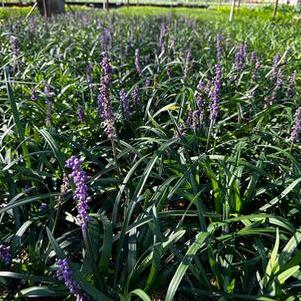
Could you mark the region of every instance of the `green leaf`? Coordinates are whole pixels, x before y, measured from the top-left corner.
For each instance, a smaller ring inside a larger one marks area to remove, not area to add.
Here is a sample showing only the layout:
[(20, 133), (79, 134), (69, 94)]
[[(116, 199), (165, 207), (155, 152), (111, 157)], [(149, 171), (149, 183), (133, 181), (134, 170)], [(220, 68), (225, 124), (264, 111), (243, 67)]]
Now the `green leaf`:
[(0, 209), (0, 214), (1, 214), (10, 210), (17, 207), (31, 203), (36, 201), (43, 200), (50, 198), (56, 197), (59, 194), (57, 193), (52, 193), (48, 194), (44, 194), (36, 196), (25, 198), (20, 200), (12, 201), (5, 206), (1, 208)]
[(173, 299), (175, 295), (179, 285), (187, 270), (191, 264), (194, 256), (204, 245), (205, 242), (209, 235), (208, 231), (197, 234), (196, 239), (193, 243), (189, 248), (186, 254), (182, 260), (175, 273), (169, 285), (166, 296), (165, 301), (173, 301)]
[(134, 295), (138, 296), (141, 300), (146, 301), (151, 301), (151, 298), (141, 289), (136, 289), (132, 291), (128, 294), (130, 295)]
[(277, 277), (280, 284), (284, 284), (285, 281), (292, 276), (299, 270), (299, 266), (297, 265), (295, 266), (294, 266), (286, 270), (278, 275), (278, 277)]
[(103, 239), (102, 252), (100, 261), (99, 265), (100, 271), (101, 273), (105, 273), (107, 270), (111, 253), (113, 241), (113, 230), (111, 221), (105, 216), (101, 214), (100, 218), (103, 225), (104, 233)]
[(50, 228), (46, 228), (46, 231), (50, 242), (53, 249), (58, 257), (62, 259), (65, 258), (65, 254), (64, 253), (57, 242), (56, 241), (54, 237), (53, 236), (53, 235), (49, 229)]
[(59, 282), (55, 279), (43, 276), (39, 276), (27, 274), (18, 273), (6, 271), (0, 271), (0, 277), (14, 278), (15, 279), (27, 280), (35, 282), (43, 282), (56, 283)]
[(40, 129), (37, 129), (38, 131), (44, 138), (50, 147), (53, 152), (53, 153), (57, 160), (60, 165), (60, 166), (63, 171), (65, 164), (65, 160), (63, 155), (60, 150), (58, 145), (56, 142), (47, 130), (43, 129), (39, 130)]
[(301, 178), (298, 178), (292, 183), (277, 197), (276, 197), (269, 202), (265, 205), (263, 206), (258, 210), (263, 211), (264, 211), (271, 207), (277, 203), (283, 198), (291, 192), (295, 187), (296, 186), (301, 182)]
[(16, 297), (55, 297), (64, 296), (67, 294), (67, 290), (65, 288), (61, 287), (55, 288), (56, 287), (40, 286), (33, 286), (35, 287), (31, 287), (23, 289), (16, 294)]

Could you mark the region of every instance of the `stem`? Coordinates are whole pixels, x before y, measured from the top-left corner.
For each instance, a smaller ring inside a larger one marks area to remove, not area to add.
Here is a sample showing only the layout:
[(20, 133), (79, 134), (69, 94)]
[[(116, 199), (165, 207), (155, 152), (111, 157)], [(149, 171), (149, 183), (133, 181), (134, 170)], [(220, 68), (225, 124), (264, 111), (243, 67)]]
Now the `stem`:
[(118, 161), (116, 151), (115, 142), (113, 138), (114, 137), (110, 138), (112, 147), (113, 159), (115, 163), (117, 171), (118, 177), (120, 177), (121, 173), (120, 168), (118, 164)]

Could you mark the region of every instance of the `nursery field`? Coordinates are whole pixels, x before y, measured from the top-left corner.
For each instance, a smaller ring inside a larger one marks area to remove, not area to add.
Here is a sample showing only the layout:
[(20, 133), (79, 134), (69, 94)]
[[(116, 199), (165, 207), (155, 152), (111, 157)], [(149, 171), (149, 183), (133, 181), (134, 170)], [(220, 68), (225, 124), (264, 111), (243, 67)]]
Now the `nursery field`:
[(293, 10), (282, 8), (277, 18), (271, 20), (272, 8), (251, 10), (243, 7), (232, 23), (227, 23), (229, 8), (206, 10), (136, 8), (106, 12), (86, 10), (46, 20), (35, 14), (26, 20), (27, 9), (10, 15), (8, 10), (2, 10), (0, 63), (0, 300), (95, 300), (99, 301), (162, 300), (230, 300), (292, 301), (301, 299), (301, 164), (301, 151), (299, 135), (301, 130), (300, 69), (301, 29)]

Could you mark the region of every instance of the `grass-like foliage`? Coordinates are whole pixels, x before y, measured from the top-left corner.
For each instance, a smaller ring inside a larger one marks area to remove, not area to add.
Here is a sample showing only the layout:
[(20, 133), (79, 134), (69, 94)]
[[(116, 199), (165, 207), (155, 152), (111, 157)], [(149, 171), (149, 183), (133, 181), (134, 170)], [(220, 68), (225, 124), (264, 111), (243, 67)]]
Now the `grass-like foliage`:
[(301, 208), (300, 186), (301, 178), (299, 133), (301, 129), (300, 88), (300, 26), (288, 23), (288, 18), (268, 21), (264, 18), (242, 18), (231, 24), (225, 22), (226, 15), (211, 22), (209, 17), (200, 19), (178, 14), (139, 16), (121, 12), (104, 14), (88, 12), (70, 14), (50, 20), (32, 17), (28, 20), (20, 17), (10, 18), (2, 23), (0, 58), (0, 168), (0, 300), (7, 300), (102, 300), (239, 300), (299, 300), (301, 292), (300, 212)]

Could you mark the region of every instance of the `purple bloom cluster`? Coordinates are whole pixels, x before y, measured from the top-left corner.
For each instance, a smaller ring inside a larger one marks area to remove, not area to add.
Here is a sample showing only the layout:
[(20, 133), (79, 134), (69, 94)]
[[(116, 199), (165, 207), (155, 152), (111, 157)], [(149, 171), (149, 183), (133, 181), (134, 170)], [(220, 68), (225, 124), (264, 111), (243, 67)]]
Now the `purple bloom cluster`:
[(273, 81), (276, 79), (278, 71), (278, 67), (280, 59), (281, 58), (279, 53), (277, 54), (276, 54), (273, 60), (273, 65), (272, 70), (270, 76), (270, 80)]
[(137, 86), (135, 86), (131, 94), (133, 102), (136, 106), (139, 106), (140, 104), (140, 100), (139, 87)]
[(32, 35), (36, 30), (36, 24), (35, 19), (32, 15), (29, 19), (28, 28), (29, 33)]
[(71, 156), (66, 162), (66, 166), (72, 170), (71, 176), (75, 185), (74, 199), (77, 203), (78, 217), (80, 223), (83, 231), (87, 230), (87, 224), (90, 219), (88, 212), (89, 208), (88, 203), (89, 199), (88, 194), (88, 187), (86, 183), (87, 179), (86, 172), (82, 170), (81, 165), (83, 161), (79, 159), (75, 156)]
[(202, 80), (200, 80), (197, 86), (197, 89), (201, 92), (203, 92), (207, 87), (206, 83)]
[(48, 206), (47, 205), (46, 203), (41, 203), (40, 208), (39, 206), (39, 210), (41, 214), (45, 214)]
[(120, 100), (124, 117), (127, 121), (130, 119), (130, 109), (129, 102), (126, 91), (124, 90), (126, 89), (121, 89), (120, 94)]
[(190, 110), (188, 114), (188, 116), (186, 122), (187, 126), (192, 130), (195, 132), (197, 128), (198, 120), (198, 110), (192, 111), (194, 110)]
[(45, 84), (44, 89), (44, 93), (48, 99), (48, 100), (52, 98), (53, 94), (51, 91), (51, 89), (49, 84), (46, 80), (44, 83)]
[(145, 88), (149, 88), (152, 84), (152, 79), (148, 78), (145, 80)]
[(141, 76), (142, 73), (140, 63), (139, 49), (137, 49), (139, 48), (135, 49), (135, 64), (136, 70), (139, 76)]
[(299, 136), (301, 129), (301, 107), (299, 107), (296, 111), (294, 121), (294, 123), (291, 134), (291, 141), (294, 143), (299, 141)]
[(110, 50), (112, 47), (113, 38), (113, 34), (111, 30), (109, 28), (105, 28), (102, 33), (100, 39), (100, 45), (102, 50), (105, 51)]
[(277, 76), (276, 83), (272, 92), (272, 96), (270, 101), (270, 105), (272, 105), (275, 101), (278, 93), (281, 88), (281, 87), (283, 83), (283, 78), (282, 73), (280, 70), (277, 74)]
[(11, 255), (10, 248), (9, 246), (5, 246), (4, 244), (0, 244), (0, 260), (6, 265), (8, 265), (10, 263), (11, 259)]
[(219, 63), (221, 63), (222, 55), (222, 36), (219, 32), (216, 37), (216, 45), (217, 61)]
[(70, 293), (75, 296), (77, 301), (83, 301), (87, 299), (85, 297), (81, 291), (79, 284), (72, 278), (72, 272), (70, 268), (69, 263), (67, 259), (58, 259), (56, 260), (57, 268), (56, 275), (59, 280), (63, 280)]
[(243, 44), (240, 44), (235, 55), (235, 69), (236, 71), (240, 71), (245, 67), (247, 54), (247, 44), (245, 43), (241, 43)]
[(17, 39), (16, 37), (11, 35), (10, 38), (10, 43), (12, 55), (13, 61), (13, 71), (16, 72), (18, 68), (18, 63), (19, 49), (17, 45)]
[(198, 117), (201, 124), (204, 119), (205, 111), (205, 102), (202, 96), (198, 93), (196, 97), (196, 102), (198, 110)]
[(216, 66), (215, 64), (215, 77), (213, 83), (213, 90), (210, 94), (211, 103), (210, 104), (210, 119), (211, 125), (214, 125), (215, 124), (218, 113), (219, 108), (219, 104), (221, 88), (221, 82), (222, 74), (221, 67), (218, 63)]
[(293, 95), (293, 91), (295, 87), (296, 81), (297, 72), (295, 71), (294, 71), (289, 80), (287, 88), (286, 95), (287, 98), (291, 98)]
[(83, 123), (85, 122), (85, 116), (84, 107), (82, 105), (78, 105), (77, 114), (80, 122)]
[(189, 49), (186, 53), (184, 60), (184, 71), (183, 76), (185, 80), (188, 76), (188, 73), (190, 69), (192, 59), (191, 54), (191, 50)]
[(101, 65), (102, 69), (102, 76), (100, 88), (100, 92), (98, 98), (98, 105), (99, 113), (104, 125), (107, 136), (111, 139), (114, 135), (114, 117), (113, 115), (111, 103), (109, 90), (111, 81), (112, 71), (110, 64), (110, 61), (107, 54), (105, 53), (104, 53)]
[(33, 87), (31, 90), (31, 99), (32, 101), (36, 101), (38, 98), (37, 92)]

